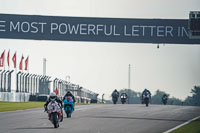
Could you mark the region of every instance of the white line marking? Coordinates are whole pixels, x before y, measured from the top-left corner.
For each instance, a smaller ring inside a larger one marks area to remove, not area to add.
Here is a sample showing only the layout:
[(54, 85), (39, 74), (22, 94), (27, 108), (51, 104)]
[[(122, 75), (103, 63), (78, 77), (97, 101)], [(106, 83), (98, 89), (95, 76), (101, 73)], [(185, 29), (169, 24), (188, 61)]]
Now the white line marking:
[(190, 120), (189, 120), (184, 123), (177, 126), (162, 133), (169, 133), (187, 124), (199, 118), (200, 118), (200, 116), (194, 118)]

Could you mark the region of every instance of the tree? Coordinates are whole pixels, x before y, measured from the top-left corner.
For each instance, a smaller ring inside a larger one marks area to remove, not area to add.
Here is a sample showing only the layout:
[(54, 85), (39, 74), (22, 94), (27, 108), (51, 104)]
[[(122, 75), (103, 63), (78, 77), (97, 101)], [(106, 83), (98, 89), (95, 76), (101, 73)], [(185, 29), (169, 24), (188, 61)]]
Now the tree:
[(165, 93), (166, 94), (169, 96), (169, 94), (168, 94), (163, 91), (157, 90), (155, 94), (155, 95), (152, 96), (152, 98), (151, 103), (154, 104), (162, 104), (162, 97)]
[(191, 104), (194, 106), (200, 106), (200, 86), (194, 86), (194, 87), (191, 91), (192, 95), (193, 93), (191, 100)]
[(173, 105), (183, 105), (183, 101), (177, 98), (173, 97), (168, 99), (168, 104)]

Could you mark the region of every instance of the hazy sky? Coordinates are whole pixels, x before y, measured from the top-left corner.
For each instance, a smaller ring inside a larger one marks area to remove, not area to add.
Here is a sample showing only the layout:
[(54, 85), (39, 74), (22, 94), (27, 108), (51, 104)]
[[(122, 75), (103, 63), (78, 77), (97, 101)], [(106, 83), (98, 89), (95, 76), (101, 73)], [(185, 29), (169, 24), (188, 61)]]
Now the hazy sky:
[[(0, 54), (4, 50), (8, 51), (10, 49), (10, 55), (13, 56), (14, 52), (17, 51), (18, 65), (22, 54), (26, 57), (28, 55), (30, 56), (29, 63), (30, 67), (29, 72), (31, 73), (42, 74), (43, 68), (43, 58), (47, 58), (47, 75), (54, 76), (63, 79), (69, 74), (71, 78), (71, 82), (78, 84), (90, 90), (101, 94), (105, 93), (107, 98), (114, 89), (128, 88), (128, 64), (131, 64), (131, 89), (142, 92), (144, 88), (147, 88), (154, 93), (158, 89), (165, 91), (173, 96), (183, 99), (189, 94), (194, 85), (200, 85), (200, 45), (195, 45), (165, 44), (165, 46), (161, 45), (159, 49), (157, 49), (155, 44), (114, 43), (92, 42), (48, 41), (23, 40), (5, 39), (0, 39)], [(15, 14), (41, 15), (64, 16), (98, 17), (129, 18), (157, 18), (188, 19), (189, 11), (200, 11), (200, 0), (115, 0), (58, 0), (54, 1), (46, 0), (20, 0), (16, 1), (10, 0), (0, 0), (0, 13)]]

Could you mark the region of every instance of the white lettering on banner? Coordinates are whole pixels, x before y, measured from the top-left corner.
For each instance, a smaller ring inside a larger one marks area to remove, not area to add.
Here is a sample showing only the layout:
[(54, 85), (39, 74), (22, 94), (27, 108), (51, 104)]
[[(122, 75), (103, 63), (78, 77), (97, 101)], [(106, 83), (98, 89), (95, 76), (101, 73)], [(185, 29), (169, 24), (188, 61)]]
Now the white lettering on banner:
[[(171, 26), (160, 26), (162, 25), (157, 26), (139, 25), (125, 25), (121, 27), (115, 25), (91, 24), (76, 24), (76, 25), (64, 23), (56, 24), (58, 23), (51, 23), (51, 34), (55, 33), (53, 32), (58, 32), (59, 34), (63, 34), (78, 35), (76, 34), (83, 35), (95, 35), (97, 36), (101, 34), (107, 36), (121, 36), (121, 31), (123, 34), (124, 36), (135, 37), (142, 37), (146, 36), (153, 37), (171, 37), (175, 36), (173, 34), (174, 28)], [(187, 33), (186, 29), (183, 28), (178, 30), (178, 36), (180, 31), (180, 35), (187, 35)], [(15, 25), (13, 25), (13, 29), (15, 29), (15, 31), (18, 27), (18, 23)], [(38, 32), (37, 31), (34, 25), (31, 27), (34, 28), (34, 32)], [(26, 32), (25, 29), (24, 32)]]
[(87, 31), (87, 24), (80, 24), (80, 34), (83, 35), (87, 35), (87, 32), (84, 31)]
[[(67, 24), (63, 23), (59, 24), (59, 33), (62, 34), (66, 34), (67, 32)], [(61, 30), (62, 28), (63, 30), (64, 31)]]
[[(188, 36), (188, 32), (186, 28), (182, 26), (183, 27), (175, 27), (175, 28), (169, 25), (165, 26), (161, 25), (155, 26), (149, 25), (121, 25), (121, 27), (116, 25), (93, 24), (80, 24), (60, 23), (49, 23), (50, 30), (45, 29), (45, 25), (47, 25), (47, 23), (43, 22), (29, 22), (25, 21), (21, 22), (17, 21), (16, 22), (10, 21), (9, 26), (10, 33), (11, 32), (33, 33), (35, 34), (38, 33), (42, 33), (46, 32), (43, 30), (46, 30), (50, 32), (50, 34), (55, 34), (68, 35), (66, 34), (74, 35), (78, 35), (76, 34), (83, 35), (92, 35), (99, 36), (97, 35), (106, 36), (118, 36), (137, 37), (146, 37), (144, 36), (153, 37), (172, 37), (176, 36), (180, 37), (184, 37)], [(5, 32), (6, 30), (6, 21), (0, 21), (0, 32)]]
[(164, 35), (164, 26), (157, 26), (157, 36), (159, 37), (163, 37)]
[(21, 31), (27, 33), (25, 32), (29, 32), (30, 28), (30, 26), (28, 22), (22, 22), (21, 25)]
[(147, 26), (150, 27), (151, 34), (151, 38), (153, 36), (154, 32), (153, 31), (155, 30), (153, 29), (157, 27), (155, 26)]
[(105, 32), (107, 31), (107, 26), (105, 24), (104, 29), (104, 34), (107, 36), (112, 35), (112, 25), (110, 25), (110, 32), (109, 33)]
[(0, 21), (0, 31), (6, 32), (4, 31), (6, 31), (5, 26), (6, 21)]
[[(99, 25), (98, 23), (96, 30), (97, 29), (96, 34), (98, 35), (99, 34), (99, 31), (103, 31), (103, 28), (100, 27), (103, 27), (103, 25)], [(101, 28), (101, 29), (100, 28)]]
[(178, 27), (178, 37), (180, 37), (180, 27)]
[(139, 25), (132, 25), (131, 30), (132, 33), (128, 32), (129, 30), (127, 29), (129, 29), (127, 25), (124, 25), (124, 36), (135, 36), (135, 37), (139, 36), (137, 37), (142, 36), (148, 36), (155, 37), (153, 36), (160, 37), (169, 37), (167, 36), (173, 37), (172, 31), (173, 33), (173, 27), (171, 26), (155, 26)]
[(22, 23), (18, 22), (15, 22), (15, 23), (12, 21), (10, 21), (10, 32), (14, 31), (26, 33), (30, 32), (33, 33), (39, 33), (37, 32), (43, 33), (44, 29), (44, 25), (48, 23), (40, 22), (20, 22)]
[(53, 34), (53, 31), (58, 29), (58, 24), (56, 23), (51, 23), (51, 34)]
[(149, 26), (139, 26), (142, 27), (142, 36), (145, 36), (145, 28)]
[(45, 32), (44, 31), (44, 25), (48, 24), (44, 22), (40, 22), (37, 24), (41, 25), (41, 33)]
[(185, 28), (186, 27), (182, 27), (181, 30), (181, 35), (183, 38), (184, 34), (188, 37), (188, 33)]
[(127, 28), (125, 24), (124, 29), (124, 35), (126, 36), (130, 36), (132, 35), (127, 33)]
[(75, 25), (70, 26), (72, 25), (68, 24), (69, 29), (69, 33), (72, 34), (73, 34), (73, 31), (76, 35), (77, 33), (78, 35), (79, 25), (78, 23), (75, 27)]
[(92, 34), (90, 33), (92, 32), (95, 36), (95, 25), (93, 24), (88, 24), (88, 35)]
[(165, 36), (168, 36), (168, 34), (172, 37), (173, 37), (172, 30), (173, 32), (173, 27), (171, 26), (166, 26), (165, 29)]
[[(139, 36), (139, 32), (138, 34), (139, 30), (138, 28), (140, 27), (137, 25), (133, 25), (132, 28), (132, 36)], [(136, 30), (136, 28), (137, 28), (137, 29)], [(136, 32), (137, 32), (137, 33), (136, 34)]]
[(182, 37), (187, 36), (188, 38), (188, 31), (184, 28), (186, 27), (178, 27), (178, 31), (177, 35), (178, 37)]
[(36, 30), (30, 31), (33, 33), (37, 33), (38, 31), (38, 27), (37, 29), (36, 24), (38, 23), (35, 22), (31, 23), (31, 27)]
[(16, 22), (18, 23), (14, 26), (13, 22), (11, 20), (10, 25), (10, 32), (12, 32), (12, 29), (16, 30), (16, 28), (19, 33), (20, 31), (20, 22)]
[(114, 36), (120, 36), (120, 34), (118, 33), (116, 33), (116, 26), (114, 24), (114, 30), (113, 28)]

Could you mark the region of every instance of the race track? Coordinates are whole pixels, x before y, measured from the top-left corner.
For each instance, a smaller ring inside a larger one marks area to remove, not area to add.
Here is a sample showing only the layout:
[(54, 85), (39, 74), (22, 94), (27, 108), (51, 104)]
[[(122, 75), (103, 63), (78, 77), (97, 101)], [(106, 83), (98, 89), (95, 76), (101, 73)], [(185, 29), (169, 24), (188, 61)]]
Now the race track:
[(150, 105), (148, 108), (143, 105), (127, 104), (123, 105), (119, 104), (115, 105), (109, 104), (104, 105), (84, 105), (76, 106), (76, 111), (72, 114), (72, 118), (66, 118), (66, 114), (63, 122), (61, 123), (59, 128), (55, 129), (54, 130), (53, 126), (48, 119), (47, 121), (47, 115), (42, 108), (32, 109), (20, 111), (2, 112), (0, 114), (0, 133), (55, 133), (55, 132), (60, 133), (161, 133), (176, 126), (185, 122), (195, 117), (200, 115), (200, 107), (179, 106), (161, 105)]

